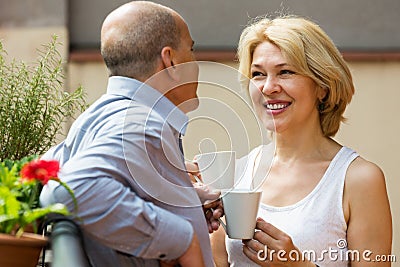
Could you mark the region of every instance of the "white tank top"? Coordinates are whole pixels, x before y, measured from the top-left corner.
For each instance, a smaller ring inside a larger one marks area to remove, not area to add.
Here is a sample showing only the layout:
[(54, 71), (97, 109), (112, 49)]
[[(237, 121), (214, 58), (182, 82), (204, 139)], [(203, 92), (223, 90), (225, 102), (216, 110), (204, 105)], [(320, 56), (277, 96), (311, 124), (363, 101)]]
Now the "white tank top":
[[(347, 253), (347, 242), (346, 238), (347, 226), (344, 216), (342, 205), (345, 175), (350, 164), (358, 155), (355, 151), (346, 147), (342, 147), (332, 160), (323, 177), (314, 189), (303, 199), (292, 205), (281, 207), (275, 207), (263, 204), (260, 205), (258, 216), (288, 234), (292, 239), (295, 246), (302, 252), (299, 257), (304, 257), (316, 263), (322, 267), (345, 267), (349, 266), (349, 253)], [(230, 266), (238, 267), (257, 266), (254, 262), (250, 261), (242, 252), (243, 245), (241, 240), (230, 239), (226, 237), (226, 245)], [(252, 168), (246, 168), (242, 179), (237, 187), (245, 187), (251, 183), (252, 175)], [(258, 147), (248, 154), (248, 162), (254, 162), (261, 147)], [(290, 258), (287, 254), (285, 258)], [(293, 253), (292, 257), (297, 257)], [(267, 250), (268, 253), (272, 252)]]

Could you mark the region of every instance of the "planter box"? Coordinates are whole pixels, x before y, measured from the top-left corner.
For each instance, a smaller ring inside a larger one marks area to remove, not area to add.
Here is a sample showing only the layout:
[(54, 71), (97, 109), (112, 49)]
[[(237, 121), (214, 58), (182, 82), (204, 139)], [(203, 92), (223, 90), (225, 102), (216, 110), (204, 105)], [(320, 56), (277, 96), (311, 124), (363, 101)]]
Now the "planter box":
[(29, 233), (25, 233), (19, 238), (12, 235), (4, 234), (0, 234), (0, 266), (9, 267), (37, 267), (39, 257), (42, 249), (46, 246), (48, 242), (47, 238), (41, 235)]

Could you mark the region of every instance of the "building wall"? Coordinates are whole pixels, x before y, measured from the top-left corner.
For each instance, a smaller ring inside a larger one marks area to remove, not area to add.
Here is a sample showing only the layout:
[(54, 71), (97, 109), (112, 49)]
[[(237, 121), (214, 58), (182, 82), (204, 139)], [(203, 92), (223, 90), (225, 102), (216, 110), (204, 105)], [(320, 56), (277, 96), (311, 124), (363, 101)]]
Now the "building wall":
[(68, 11), (67, 10), (67, 0), (16, 0), (11, 2), (6, 0), (0, 0), (0, 39), (11, 57), (14, 56), (27, 62), (33, 61), (37, 56), (36, 49), (41, 48), (41, 45), (50, 42), (52, 35), (57, 35), (62, 45), (59, 52), (67, 59), (68, 49), (68, 32), (66, 24)]
[[(400, 1), (394, 0), (380, 0), (378, 5), (375, 0), (281, 0), (253, 0), (249, 1), (237, 0), (198, 0), (194, 1), (180, 0), (152, 0), (158, 3), (168, 6), (176, 10), (188, 21), (190, 29), (196, 41), (196, 48), (221, 49), (228, 48), (235, 49), (240, 33), (250, 18), (267, 15), (274, 16), (278, 14), (295, 14), (310, 18), (317, 22), (329, 35), (341, 49), (361, 49), (368, 50), (395, 49), (399, 48), (400, 38), (399, 19)], [(113, 9), (130, 0), (115, 0), (111, 1), (99, 0), (69, 0), (70, 14), (71, 42), (74, 47), (85, 47), (99, 44), (100, 34), (99, 28), (104, 17)], [(88, 20), (88, 16), (92, 17)]]

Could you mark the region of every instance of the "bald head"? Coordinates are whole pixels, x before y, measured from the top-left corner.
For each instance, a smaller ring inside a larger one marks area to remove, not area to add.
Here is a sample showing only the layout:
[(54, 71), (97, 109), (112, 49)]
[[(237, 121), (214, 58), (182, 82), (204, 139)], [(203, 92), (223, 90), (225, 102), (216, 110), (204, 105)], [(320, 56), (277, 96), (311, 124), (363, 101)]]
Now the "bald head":
[(155, 3), (144, 1), (134, 1), (123, 5), (110, 13), (103, 22), (101, 33), (101, 53), (109, 71), (110, 76), (115, 76), (117, 75), (131, 77), (140, 80), (144, 80), (154, 74), (161, 51), (163, 47), (169, 46), (175, 49), (179, 46), (180, 38), (180, 32), (176, 22), (180, 17), (176, 12), (171, 9)]

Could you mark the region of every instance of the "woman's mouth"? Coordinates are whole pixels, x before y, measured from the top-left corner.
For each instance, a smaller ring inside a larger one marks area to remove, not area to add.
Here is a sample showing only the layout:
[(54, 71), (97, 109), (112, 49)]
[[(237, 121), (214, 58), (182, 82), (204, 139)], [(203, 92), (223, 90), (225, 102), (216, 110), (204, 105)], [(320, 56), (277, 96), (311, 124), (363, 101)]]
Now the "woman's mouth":
[(291, 102), (277, 102), (273, 103), (268, 103), (264, 104), (264, 106), (267, 110), (267, 112), (272, 114), (273, 115), (277, 115), (285, 111), (291, 104)]

